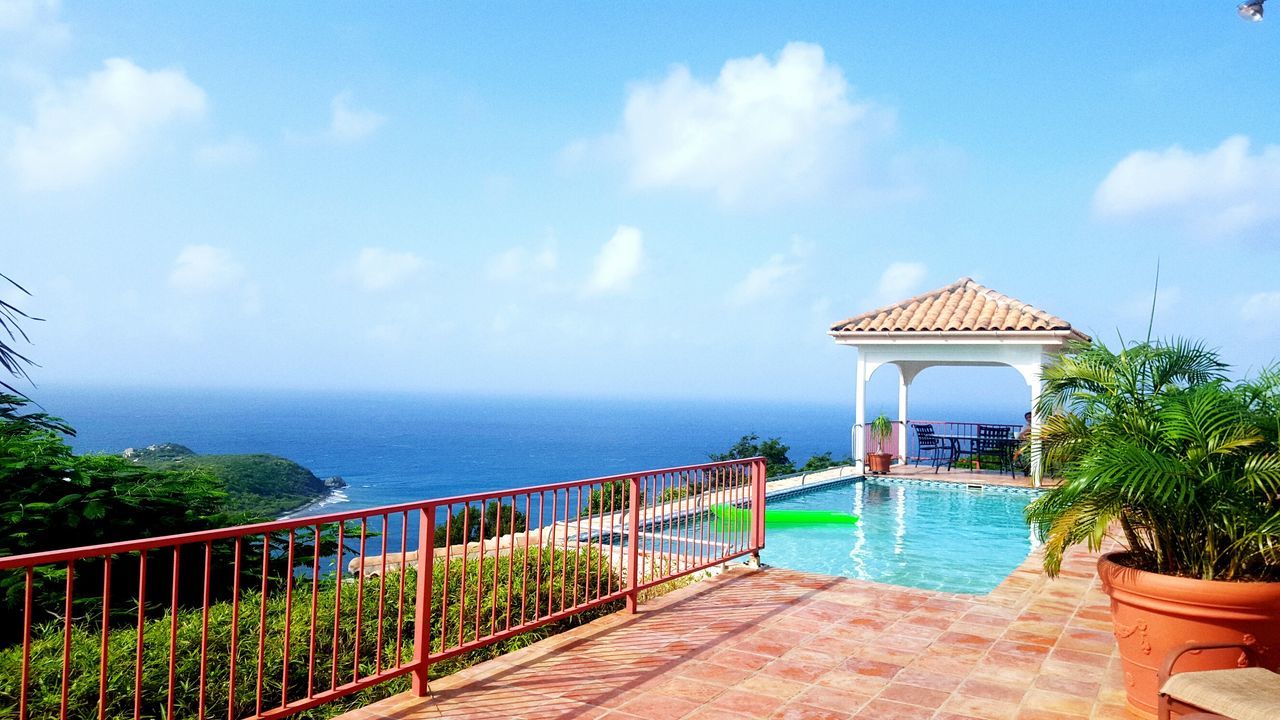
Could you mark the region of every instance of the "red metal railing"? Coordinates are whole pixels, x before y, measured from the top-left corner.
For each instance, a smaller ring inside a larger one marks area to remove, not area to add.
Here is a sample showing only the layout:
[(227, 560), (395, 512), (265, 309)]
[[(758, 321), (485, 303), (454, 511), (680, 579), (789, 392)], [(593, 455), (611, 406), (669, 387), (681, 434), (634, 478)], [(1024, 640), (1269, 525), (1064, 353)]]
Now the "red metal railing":
[[(906, 423), (907, 441), (906, 461), (911, 462), (918, 462), (926, 459), (919, 450), (918, 433), (911, 425), (931, 425), (937, 434), (951, 440), (957, 440), (957, 447), (963, 450), (969, 447), (978, 439), (980, 426), (1006, 428), (1011, 438), (1016, 437), (1023, 427), (1019, 425), (962, 421), (932, 420), (919, 420), (911, 419)], [(899, 439), (904, 430), (902, 422), (896, 420), (891, 422), (892, 430), (890, 437), (883, 442), (883, 451), (892, 454), (896, 461), (901, 456)], [(872, 436), (869, 423), (863, 429), (865, 446), (867, 453), (876, 451), (877, 441)]]
[[(0, 589), (23, 610), (0, 623), (0, 696), (0, 718), (270, 718), (290, 715), (410, 673), (414, 692), (425, 694), (431, 666), (585, 611), (620, 602), (634, 612), (640, 591), (763, 548), (764, 459), (752, 458), (431, 500), (185, 534), (0, 558)], [(714, 514), (719, 505), (739, 510)]]

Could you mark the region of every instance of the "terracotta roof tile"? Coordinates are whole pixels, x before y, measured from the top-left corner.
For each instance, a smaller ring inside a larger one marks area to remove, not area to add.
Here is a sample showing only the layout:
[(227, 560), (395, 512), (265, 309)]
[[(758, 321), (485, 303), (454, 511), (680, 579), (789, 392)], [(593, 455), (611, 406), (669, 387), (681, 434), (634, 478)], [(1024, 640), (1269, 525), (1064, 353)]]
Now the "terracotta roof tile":
[(837, 323), (831, 329), (833, 333), (983, 332), (1012, 331), (1042, 332), (1049, 331), (1069, 331), (1072, 336), (1082, 339), (1089, 337), (1072, 328), (1069, 322), (1020, 301), (987, 288), (966, 277), (946, 286), (897, 303), (873, 310)]

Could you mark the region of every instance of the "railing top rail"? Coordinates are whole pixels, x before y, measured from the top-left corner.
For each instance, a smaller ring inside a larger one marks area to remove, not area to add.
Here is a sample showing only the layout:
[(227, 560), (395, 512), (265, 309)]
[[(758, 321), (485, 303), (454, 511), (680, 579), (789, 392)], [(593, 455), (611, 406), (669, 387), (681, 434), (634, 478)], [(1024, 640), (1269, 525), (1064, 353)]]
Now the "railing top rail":
[(910, 418), (907, 421), (908, 424), (949, 424), (972, 425), (982, 425), (1000, 427), (1022, 427), (1022, 424), (1010, 423), (1003, 423), (979, 421), (951, 420), (937, 420)]
[[(937, 425), (941, 424), (964, 425), (982, 425), (1000, 427), (1011, 427), (1020, 428), (1024, 426), (1016, 423), (1002, 423), (978, 421), (956, 420), (947, 420), (908, 418), (905, 422), (907, 424), (924, 424)], [(894, 419), (889, 422), (896, 426), (904, 423), (902, 420)], [(854, 427), (861, 427), (870, 425), (869, 421), (868, 423), (855, 423)]]
[(147, 538), (0, 557), (0, 571), (95, 557), (224, 540), (384, 515), (391, 515), (418, 510), (428, 510), (452, 504), (459, 504), (505, 496), (543, 493), (666, 473), (673, 473), (752, 463), (764, 457), (738, 459), (622, 473), (613, 475), (524, 487), (499, 489), (449, 497), (428, 499), (398, 504), (301, 517)]

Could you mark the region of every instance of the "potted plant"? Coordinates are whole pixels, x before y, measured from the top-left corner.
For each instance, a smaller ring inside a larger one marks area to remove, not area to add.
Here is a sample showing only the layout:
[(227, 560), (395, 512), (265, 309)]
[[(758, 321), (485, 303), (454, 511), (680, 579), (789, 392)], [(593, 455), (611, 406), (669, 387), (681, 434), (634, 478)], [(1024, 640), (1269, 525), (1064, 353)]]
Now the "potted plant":
[[(1044, 568), (1050, 576), (1058, 575), (1065, 549), (1083, 543), (1096, 552), (1111, 537), (1124, 549), (1101, 556), (1097, 570), (1111, 602), (1113, 624), (1122, 659), (1129, 704), (1139, 711), (1154, 715), (1157, 702), (1157, 670), (1170, 650), (1187, 642), (1239, 642), (1255, 646), (1265, 666), (1280, 670), (1280, 388), (1280, 365), (1251, 381), (1230, 383), (1218, 355), (1197, 342), (1134, 343), (1117, 353), (1097, 342), (1074, 345), (1059, 361), (1043, 369), (1044, 390), (1038, 409), (1045, 419), (1038, 436), (1045, 459), (1061, 468), (1062, 484), (1033, 501), (1026, 516), (1044, 540)], [(1220, 650), (1184, 655), (1179, 670), (1234, 667), (1241, 659), (1240, 651)]]
[(876, 452), (867, 454), (867, 465), (871, 473), (885, 474), (889, 472), (892, 458), (892, 454), (884, 452), (884, 445), (892, 435), (892, 423), (887, 416), (881, 414), (870, 424), (869, 433), (876, 446)]

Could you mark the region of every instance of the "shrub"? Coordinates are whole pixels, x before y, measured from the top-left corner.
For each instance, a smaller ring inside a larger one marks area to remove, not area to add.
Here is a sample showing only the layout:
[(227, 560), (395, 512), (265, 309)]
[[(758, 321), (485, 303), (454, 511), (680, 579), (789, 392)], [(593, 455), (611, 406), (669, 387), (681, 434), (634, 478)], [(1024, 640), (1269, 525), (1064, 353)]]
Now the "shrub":
[[(349, 578), (341, 583), (323, 578), (315, 588), (317, 612), (314, 666), (310, 664), (312, 581), (302, 577), (295, 581), (291, 604), (286, 604), (283, 589), (267, 593), (265, 623), (261, 623), (262, 597), (258, 591), (241, 592), (234, 651), (236, 682), (234, 705), (237, 716), (253, 714), (257, 705), (257, 678), (261, 678), (264, 710), (279, 705), (283, 687), (292, 701), (306, 696), (310, 671), (316, 691), (330, 687), (337, 667), (337, 685), (353, 680), (359, 647), (359, 675), (373, 674), (380, 655), (382, 668), (412, 660), (416, 573), (412, 570), (365, 578), (360, 606), (360, 638), (355, 637), (359, 583)], [(605, 585), (620, 586), (606, 556), (593, 550), (567, 551), (535, 547), (503, 557), (437, 563), (434, 572), (431, 625), (432, 650), (439, 653), (447, 630), (450, 647), (491, 634), (526, 619), (541, 617), (603, 594)], [(56, 717), (60, 706), (63, 623), (55, 621), (33, 628), (28, 706), (31, 718)], [(68, 707), (71, 718), (97, 717), (101, 619), (87, 617), (73, 622)], [(198, 608), (178, 610), (173, 717), (196, 717), (199, 702), (202, 613)], [(224, 716), (227, 711), (232, 652), (232, 604), (224, 601), (212, 604), (208, 611), (206, 706), (208, 716)], [(167, 614), (145, 621), (142, 691), (138, 696), (144, 718), (167, 718), (169, 637), (173, 615)], [(106, 718), (133, 718), (135, 669), (136, 627), (124, 622), (109, 631)], [(431, 666), (432, 678), (448, 674), (619, 609), (620, 603), (613, 602)], [(16, 717), (22, 656), (21, 644), (0, 650), (0, 717)], [(399, 678), (299, 714), (303, 718), (326, 718), (407, 689), (408, 678)], [(336, 658), (333, 652), (334, 606), (342, 597)], [(264, 634), (262, 672), (258, 674), (259, 630)], [(290, 618), (288, 663), (284, 654), (286, 616)], [(378, 614), (378, 596), (386, 598), (380, 625)], [(402, 618), (400, 643), (395, 632), (397, 618)], [(446, 595), (449, 611), (441, 617)], [(399, 601), (403, 581), (404, 603)]]
[[(434, 548), (474, 542), (503, 535), (523, 532), (527, 526), (526, 515), (509, 504), (504, 504), (495, 500), (489, 502), (484, 510), (482, 523), (480, 507), (468, 504), (465, 512), (454, 510), (452, 521), (447, 523), (442, 521), (436, 525), (434, 537)], [(464, 526), (464, 513), (466, 521)]]
[(1038, 410), (1046, 419), (1039, 433), (1046, 459), (1063, 467), (1064, 482), (1027, 506), (1027, 517), (1045, 540), (1044, 569), (1056, 575), (1067, 547), (1083, 543), (1095, 551), (1115, 528), (1129, 553), (1122, 560), (1131, 567), (1168, 575), (1223, 581), (1280, 580), (1280, 423), (1280, 370), (1265, 370), (1257, 378), (1232, 384), (1217, 353), (1196, 342), (1177, 340), (1168, 343), (1138, 342), (1115, 352), (1098, 342), (1076, 345), (1057, 363), (1044, 369), (1045, 388)]

